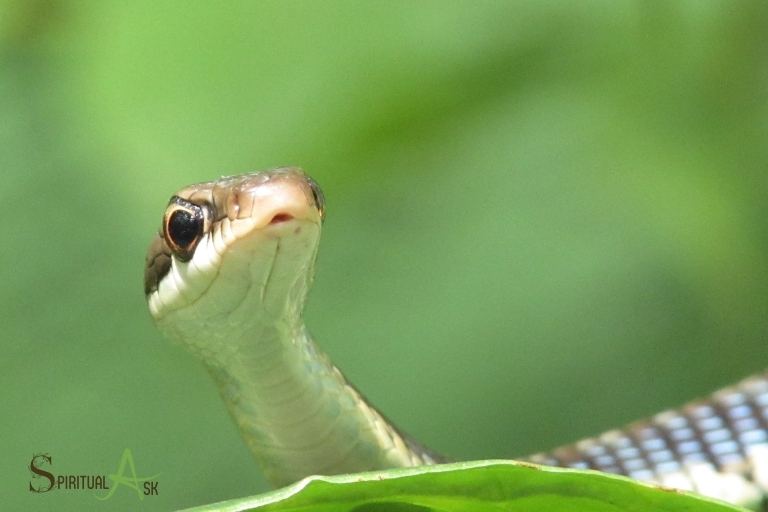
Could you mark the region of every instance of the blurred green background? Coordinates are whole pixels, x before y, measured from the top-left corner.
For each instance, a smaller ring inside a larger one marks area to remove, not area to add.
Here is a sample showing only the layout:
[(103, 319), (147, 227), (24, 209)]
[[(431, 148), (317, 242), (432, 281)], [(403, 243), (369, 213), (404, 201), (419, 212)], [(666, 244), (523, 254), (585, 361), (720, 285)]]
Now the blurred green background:
[[(550, 448), (683, 402), (765, 367), (768, 324), (768, 3), (760, 1), (508, 2), (77, 2), (2, 0), (0, 4), (0, 186), (5, 216), (0, 254), (2, 311), (0, 496), (8, 509), (151, 510), (191, 506), (260, 492), (267, 488), (203, 369), (186, 352), (162, 339), (151, 323), (142, 294), (143, 255), (170, 194), (186, 183), (277, 165), (302, 165), (324, 186), (329, 212), (307, 321), (324, 349), (371, 400), (417, 439), (457, 459), (512, 457)], [(31, 454), (50, 452), (56, 474), (104, 474), (114, 472), (124, 448), (131, 448), (139, 477), (159, 473), (159, 496), (140, 500), (124, 487), (108, 502), (97, 502), (89, 492), (29, 493)]]

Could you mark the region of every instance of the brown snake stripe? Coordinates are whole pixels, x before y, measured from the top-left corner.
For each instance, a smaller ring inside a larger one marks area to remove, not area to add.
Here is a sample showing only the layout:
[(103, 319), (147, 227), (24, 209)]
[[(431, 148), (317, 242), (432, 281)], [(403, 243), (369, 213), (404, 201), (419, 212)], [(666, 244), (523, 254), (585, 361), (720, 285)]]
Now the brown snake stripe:
[(609, 431), (595, 438), (589, 438), (546, 454), (539, 454), (529, 457), (531, 461), (542, 464), (595, 470), (626, 475), (639, 480), (657, 482), (670, 487), (689, 490), (728, 501), (765, 507), (763, 495), (768, 491), (768, 372), (745, 379), (736, 385), (722, 389), (705, 399), (692, 402), (679, 409), (662, 412), (647, 420), (636, 422), (622, 429)]

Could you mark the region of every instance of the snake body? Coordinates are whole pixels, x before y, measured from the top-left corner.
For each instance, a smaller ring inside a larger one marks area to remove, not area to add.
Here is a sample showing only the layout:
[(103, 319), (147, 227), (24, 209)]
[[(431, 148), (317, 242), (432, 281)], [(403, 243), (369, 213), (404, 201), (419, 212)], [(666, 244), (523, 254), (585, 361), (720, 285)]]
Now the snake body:
[[(247, 444), (274, 485), (285, 485), (312, 474), (332, 474), (439, 463), (443, 458), (406, 436), (365, 400), (315, 344), (302, 320), (303, 305), (312, 280), (325, 207), (323, 195), (316, 183), (298, 168), (280, 168), (191, 185), (173, 195), (163, 216), (162, 227), (149, 248), (145, 268), (145, 292), (151, 314), (162, 332), (185, 346), (204, 363)], [(595, 438), (525, 459), (543, 464), (597, 469), (688, 490), (743, 505), (758, 506), (768, 489), (768, 374), (755, 376), (702, 400)]]

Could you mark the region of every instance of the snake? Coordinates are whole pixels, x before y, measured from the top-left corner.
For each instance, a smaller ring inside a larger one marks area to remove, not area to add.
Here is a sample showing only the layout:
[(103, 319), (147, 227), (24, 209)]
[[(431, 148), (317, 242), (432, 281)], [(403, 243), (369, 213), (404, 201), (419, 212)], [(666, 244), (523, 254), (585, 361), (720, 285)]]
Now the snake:
[[(186, 347), (206, 367), (243, 438), (270, 483), (278, 488), (311, 475), (328, 475), (437, 464), (449, 459), (419, 443), (393, 424), (354, 387), (315, 342), (304, 322), (303, 310), (313, 279), (322, 226), (327, 213), (323, 192), (316, 182), (298, 167), (283, 167), (220, 178), (184, 187), (171, 196), (162, 217), (161, 226), (147, 250), (143, 288), (151, 315), (162, 334)], [(550, 451), (518, 458), (525, 461), (552, 466), (597, 470), (693, 492), (742, 506), (762, 507), (768, 494), (768, 372), (763, 372), (676, 409), (667, 410), (646, 419)]]

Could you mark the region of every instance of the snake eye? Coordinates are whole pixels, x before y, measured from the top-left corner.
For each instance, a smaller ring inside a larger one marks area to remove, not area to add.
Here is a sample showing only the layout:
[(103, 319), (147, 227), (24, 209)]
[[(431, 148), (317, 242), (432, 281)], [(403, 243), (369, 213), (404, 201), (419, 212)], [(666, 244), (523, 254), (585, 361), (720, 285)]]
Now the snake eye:
[(325, 200), (324, 195), (318, 184), (312, 179), (308, 177), (308, 182), (310, 187), (315, 205), (320, 215), (321, 220), (324, 220), (325, 214)]
[(171, 200), (165, 214), (163, 225), (163, 235), (171, 251), (182, 261), (188, 261), (192, 258), (195, 249), (207, 228), (207, 219), (204, 207), (174, 196)]

